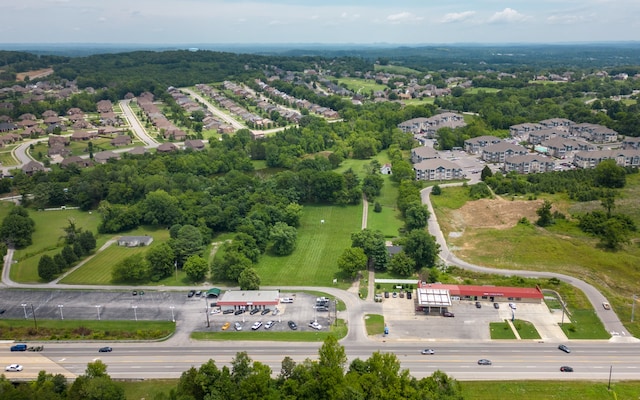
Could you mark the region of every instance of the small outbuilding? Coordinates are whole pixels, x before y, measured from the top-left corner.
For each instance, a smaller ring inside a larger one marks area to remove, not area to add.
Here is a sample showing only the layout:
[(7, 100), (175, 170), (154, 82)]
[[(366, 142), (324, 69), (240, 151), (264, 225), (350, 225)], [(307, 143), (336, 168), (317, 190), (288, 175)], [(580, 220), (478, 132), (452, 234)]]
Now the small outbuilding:
[(117, 240), (118, 246), (129, 247), (135, 247), (148, 246), (153, 242), (153, 238), (150, 236), (144, 235), (146, 236), (122, 236)]

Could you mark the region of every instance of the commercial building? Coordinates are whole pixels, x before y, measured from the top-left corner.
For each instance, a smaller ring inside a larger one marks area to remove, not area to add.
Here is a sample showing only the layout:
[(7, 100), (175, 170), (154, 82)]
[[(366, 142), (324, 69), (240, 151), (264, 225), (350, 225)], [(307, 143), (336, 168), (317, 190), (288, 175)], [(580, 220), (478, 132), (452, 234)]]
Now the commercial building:
[(217, 302), (217, 306), (221, 307), (222, 311), (229, 309), (237, 310), (242, 309), (251, 310), (249, 309), (257, 308), (262, 309), (276, 307), (279, 303), (279, 290), (240, 290), (234, 291), (230, 290), (225, 292)]

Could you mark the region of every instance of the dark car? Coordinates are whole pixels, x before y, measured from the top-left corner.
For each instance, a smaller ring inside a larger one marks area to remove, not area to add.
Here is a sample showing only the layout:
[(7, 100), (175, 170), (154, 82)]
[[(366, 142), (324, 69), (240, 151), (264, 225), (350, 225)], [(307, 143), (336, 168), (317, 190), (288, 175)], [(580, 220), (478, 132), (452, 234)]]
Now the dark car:
[(406, 296), (407, 299), (411, 300), (412, 298), (412, 293), (411, 291), (407, 291)]
[(499, 309), (500, 305), (499, 307), (499, 303), (494, 302), (493, 305), (495, 309)]
[(384, 296), (385, 298), (389, 298), (389, 292), (384, 292)]
[(272, 311), (268, 308), (266, 308), (261, 311), (261, 315), (266, 315), (270, 313)]
[(138, 292), (135, 290), (133, 290), (132, 293), (133, 296), (137, 296)]
[(223, 311), (223, 314), (233, 314), (234, 312), (234, 310), (232, 309), (227, 309)]
[(569, 366), (561, 366), (560, 369), (561, 372), (573, 372), (573, 368)]
[(107, 346), (108, 347), (103, 347), (99, 348), (98, 352), (112, 352), (112, 348)]
[(246, 311), (242, 309), (239, 309), (235, 311), (234, 314), (235, 315), (240, 315), (244, 313)]
[(0, 315), (4, 314), (6, 310), (7, 309), (0, 309)]
[(476, 308), (480, 308), (482, 307), (480, 302), (475, 302), (475, 306)]
[(250, 311), (250, 315), (254, 315), (259, 312), (260, 312), (260, 309), (256, 308), (255, 308)]
[(194, 296), (195, 294), (195, 290), (191, 290), (189, 291), (187, 296), (190, 298)]
[(566, 345), (562, 344), (558, 346), (558, 349), (566, 353), (571, 353), (571, 351)]
[(492, 362), (490, 360), (486, 359), (481, 359), (479, 360), (478, 361), (478, 365), (492, 365)]
[(291, 330), (297, 330), (297, 324), (293, 321), (288, 321), (288, 325)]
[(196, 291), (195, 296), (200, 297), (202, 295), (202, 291), (201, 290), (197, 290), (199, 291)]
[(441, 314), (445, 317), (454, 317), (454, 314), (450, 312), (446, 311)]

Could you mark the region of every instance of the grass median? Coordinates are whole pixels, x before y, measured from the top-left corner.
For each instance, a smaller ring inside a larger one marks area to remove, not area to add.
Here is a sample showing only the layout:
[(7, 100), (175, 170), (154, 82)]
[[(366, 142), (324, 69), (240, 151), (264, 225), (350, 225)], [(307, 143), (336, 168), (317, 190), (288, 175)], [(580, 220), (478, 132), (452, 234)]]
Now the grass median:
[[(336, 324), (332, 325), (328, 329), (324, 326), (322, 330), (314, 331), (270, 331), (260, 330), (254, 331), (250, 330), (244, 331), (234, 331), (232, 325), (227, 331), (217, 330), (213, 332), (201, 331), (193, 332), (190, 337), (195, 340), (223, 340), (227, 341), (231, 340), (268, 341), (301, 342), (322, 342), (329, 336), (334, 336), (338, 339), (344, 338), (348, 331), (347, 327), (344, 320), (339, 319)], [(286, 324), (286, 322), (282, 322), (278, 324)]]

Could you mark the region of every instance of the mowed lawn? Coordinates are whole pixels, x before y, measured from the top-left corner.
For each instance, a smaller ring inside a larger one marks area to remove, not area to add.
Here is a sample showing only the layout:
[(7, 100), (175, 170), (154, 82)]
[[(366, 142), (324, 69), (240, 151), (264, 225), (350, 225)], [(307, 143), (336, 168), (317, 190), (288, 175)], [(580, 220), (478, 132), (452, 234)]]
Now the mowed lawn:
[(144, 247), (121, 247), (114, 243), (105, 249), (104, 251), (98, 252), (82, 266), (61, 280), (61, 283), (68, 284), (84, 284), (107, 285), (112, 284), (111, 275), (114, 266), (123, 260), (135, 254), (144, 254), (151, 248), (169, 240), (169, 231), (166, 229), (150, 229), (140, 228), (136, 230), (122, 235), (135, 235), (133, 236), (148, 235), (154, 239), (150, 246)]
[[(297, 247), (291, 255), (279, 257), (268, 254), (263, 255), (255, 268), (261, 279), (261, 286), (274, 286), (278, 285), (287, 286), (299, 285), (316, 286), (332, 286), (333, 279), (338, 277), (337, 260), (344, 250), (351, 246), (351, 233), (361, 230), (362, 212), (362, 205), (341, 207), (337, 206), (327, 206), (305, 205), (298, 232)], [(339, 279), (340, 285), (346, 287), (348, 283)], [(323, 225), (320, 220), (325, 220)]]
[[(36, 211), (28, 208), (29, 216), (35, 221), (35, 231), (32, 237), (32, 245), (16, 251), (13, 260), (18, 262), (11, 267), (11, 279), (21, 283), (39, 282), (39, 277), (37, 273), (37, 267), (40, 257), (45, 254), (53, 255), (61, 251), (63, 246), (64, 228), (68, 226), (70, 220), (74, 221), (78, 228), (95, 233), (100, 220), (99, 214), (85, 212), (77, 210), (43, 211)], [(97, 241), (98, 247), (105, 243), (107, 238), (98, 236)], [(3, 204), (2, 211), (8, 213), (10, 208)]]

